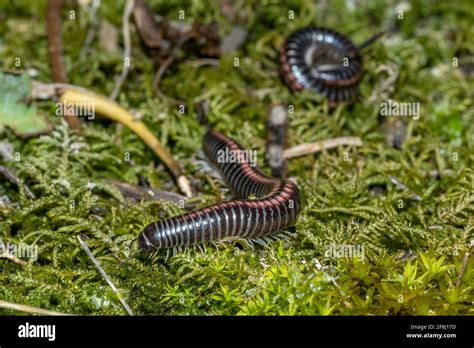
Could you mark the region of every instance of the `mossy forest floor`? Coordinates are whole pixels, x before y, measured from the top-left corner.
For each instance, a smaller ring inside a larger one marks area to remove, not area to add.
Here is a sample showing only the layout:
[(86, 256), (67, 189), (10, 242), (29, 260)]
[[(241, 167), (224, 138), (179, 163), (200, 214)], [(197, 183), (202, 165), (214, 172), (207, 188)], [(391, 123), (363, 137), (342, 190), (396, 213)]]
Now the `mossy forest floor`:
[[(69, 130), (54, 113), (54, 102), (37, 102), (39, 109), (56, 127), (46, 136), (23, 139), (5, 127), (1, 134), (2, 141), (13, 145), (14, 159), (0, 163), (14, 170), (36, 195), (33, 200), (2, 178), (0, 196), (7, 196), (11, 202), (0, 207), (0, 236), (4, 243), (37, 245), (39, 258), (23, 267), (5, 258), (0, 258), (0, 300), (80, 315), (126, 315), (124, 308), (78, 243), (77, 236), (81, 235), (136, 314), (177, 315), (445, 315), (472, 314), (474, 203), (474, 124), (473, 99), (474, 9), (471, 1), (315, 1), (235, 1), (240, 18), (233, 20), (248, 31), (247, 41), (235, 52), (221, 56), (218, 66), (195, 66), (196, 56), (181, 54), (166, 73), (160, 86), (164, 94), (187, 101), (189, 106), (182, 115), (177, 107), (157, 97), (152, 87), (154, 73), (151, 61), (144, 53), (132, 25), (132, 68), (117, 101), (126, 108), (141, 113), (142, 119), (182, 165), (196, 192), (194, 201), (199, 208), (230, 197), (221, 184), (201, 170), (199, 151), (204, 130), (197, 120), (193, 102), (207, 98), (210, 103), (209, 121), (217, 128), (258, 153), (260, 166), (268, 173), (264, 164), (265, 142), (265, 118), (272, 102), (294, 105), (294, 113), (290, 115), (289, 146), (341, 136), (360, 136), (364, 143), (361, 147), (343, 147), (289, 160), (289, 177), (296, 179), (304, 194), (305, 206), (291, 239), (253, 248), (244, 241), (208, 246), (205, 251), (190, 249), (165, 258), (165, 253), (151, 258), (139, 254), (134, 242), (144, 224), (184, 211), (177, 205), (161, 201), (131, 202), (106, 180), (111, 179), (178, 192), (168, 172), (141, 140), (128, 129), (99, 118), (83, 123), (82, 133)], [(314, 25), (334, 28), (359, 43), (396, 22), (402, 31), (379, 40), (364, 51), (365, 71), (359, 101), (351, 107), (342, 106), (330, 113), (326, 102), (310, 92), (292, 94), (278, 76), (278, 51), (286, 35), (300, 27)], [(0, 69), (35, 70), (39, 81), (50, 82), (45, 23), (45, 1), (0, 1)], [(88, 12), (77, 8), (74, 21), (63, 12), (63, 36), (66, 67), (69, 82), (109, 96), (122, 67), (122, 52), (106, 53), (94, 40), (87, 54), (80, 54), (90, 20)], [(234, 24), (220, 12), (219, 1), (148, 1), (155, 12), (179, 21), (179, 10), (185, 10), (185, 22), (218, 23), (221, 35), (228, 33)], [(381, 126), (388, 118), (379, 114), (380, 104), (390, 98), (400, 102), (420, 102), (420, 118), (406, 117), (406, 137), (400, 149), (388, 146)], [(97, 16), (121, 29), (123, 1), (102, 1)], [(328, 254), (328, 247), (363, 246), (363, 258)], [(21, 312), (0, 309), (0, 314), (14, 315)], [(14, 67), (16, 57), (21, 58), (21, 67)], [(403, 190), (392, 177), (407, 186)], [(294, 19), (287, 18), (290, 10), (294, 11)], [(241, 66), (233, 66), (237, 56)]]

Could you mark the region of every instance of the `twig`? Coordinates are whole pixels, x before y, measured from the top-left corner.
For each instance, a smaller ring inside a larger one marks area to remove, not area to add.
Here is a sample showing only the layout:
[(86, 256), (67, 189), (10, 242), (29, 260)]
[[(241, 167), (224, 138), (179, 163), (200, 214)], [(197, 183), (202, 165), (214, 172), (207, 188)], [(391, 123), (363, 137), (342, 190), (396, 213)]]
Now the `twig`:
[(109, 277), (92, 254), (90, 250), (86, 244), (80, 237), (81, 236), (77, 236), (77, 238), (81, 246), (90, 258), (96, 267), (104, 278), (108, 284), (116, 294), (119, 300), (129, 315), (133, 316), (134, 314), (132, 310), (125, 301), (122, 296)]
[(8, 309), (13, 310), (30, 313), (37, 314), (52, 316), (70, 316), (71, 314), (64, 313), (47, 310), (32, 306), (14, 303), (6, 301), (0, 300), (0, 308)]
[[(394, 176), (389, 176), (390, 181), (396, 186), (403, 191), (411, 191), (406, 185), (397, 178)], [(412, 192), (412, 199), (416, 201), (420, 201), (423, 199), (417, 194)]]
[(36, 198), (32, 191), (24, 184), (22, 184), (22, 181), (14, 174), (6, 168), (2, 166), (0, 166), (0, 174), (1, 174), (12, 183), (19, 188), (21, 186), (23, 186), (26, 196), (31, 199), (35, 199)]
[(97, 17), (97, 11), (100, 5), (101, 0), (93, 0), (91, 5), (90, 16), (90, 24), (86, 38), (81, 48), (80, 53), (80, 57), (84, 57), (84, 56), (87, 52), (93, 40), (97, 30), (97, 28), (99, 24)]
[(28, 263), (18, 258), (10, 253), (6, 251), (2, 251), (4, 252), (0, 253), (0, 258), (4, 258), (9, 260), (23, 267), (24, 266)]
[[(55, 83), (67, 83), (66, 75), (62, 53), (61, 30), (61, 11), (63, 4), (63, 0), (48, 0), (46, 12), (47, 27), (48, 47), (49, 59), (52, 72), (52, 78)], [(80, 129), (80, 123), (78, 118), (72, 115), (69, 115), (73, 117), (66, 117), (66, 121), (71, 129)]]
[(170, 56), (163, 61), (156, 73), (153, 82), (153, 87), (158, 97), (162, 99), (167, 100), (173, 104), (176, 105), (180, 105), (186, 103), (183, 101), (181, 101), (169, 96), (165, 95), (161, 90), (159, 87), (162, 77), (164, 73), (171, 64), (175, 58), (175, 53), (173, 53), (178, 51), (176, 49)]
[(195, 60), (194, 60), (187, 62), (187, 65), (196, 68), (203, 66), (218, 66), (220, 61), (218, 59), (210, 58), (203, 58)]
[(464, 255), (462, 266), (461, 270), (456, 283), (456, 288), (459, 288), (460, 285), (463, 277), (466, 270), (469, 257), (469, 252), (466, 252)]
[(31, 99), (37, 99), (44, 100), (51, 99), (60, 98), (64, 91), (69, 90), (75, 91), (79, 93), (90, 95), (97, 95), (97, 94), (83, 87), (66, 83), (44, 83), (40, 81), (36, 80), (31, 80), (32, 89), (31, 92)]
[(339, 137), (335, 138), (323, 140), (312, 143), (307, 143), (296, 146), (285, 150), (283, 154), (284, 158), (290, 158), (297, 157), (309, 154), (318, 152), (324, 149), (329, 149), (337, 147), (341, 145), (362, 146), (362, 140), (358, 137)]
[(78, 104), (87, 103), (91, 103), (95, 105), (95, 111), (112, 120), (123, 124), (129, 128), (139, 136), (160, 158), (171, 172), (175, 179), (181, 191), (188, 197), (192, 196), (191, 187), (187, 178), (182, 173), (181, 168), (168, 151), (142, 122), (135, 119), (128, 111), (121, 107), (115, 102), (107, 98), (82, 89), (72, 88), (67, 88), (62, 90), (61, 101), (65, 101)]
[(52, 73), (53, 82), (65, 83), (67, 82), (63, 58), (61, 54), (62, 49), (61, 34), (61, 19), (60, 14), (63, 4), (63, 0), (48, 0), (47, 7), (47, 23), (48, 45), (49, 57)]
[(123, 195), (137, 201), (141, 199), (156, 200), (163, 200), (171, 202), (180, 205), (184, 204), (183, 208), (190, 210), (195, 206), (191, 204), (187, 204), (187, 197), (178, 194), (173, 192), (164, 191), (158, 190), (151, 188), (146, 188), (130, 184), (123, 182), (112, 180), (106, 180), (109, 182), (120, 190)]
[(127, 0), (122, 18), (124, 46), (124, 62), (121, 74), (116, 83), (114, 89), (110, 95), (110, 99), (115, 100), (120, 92), (121, 87), (127, 76), (129, 71), (130, 66), (131, 54), (131, 45), (129, 23), (130, 19), (134, 6), (134, 0)]
[(186, 104), (184, 103), (186, 102), (175, 99), (164, 94), (159, 87), (162, 77), (164, 73), (175, 59), (177, 53), (182, 45), (188, 40), (189, 36), (184, 36), (177, 44), (174, 48), (170, 54), (161, 64), (155, 75), (153, 82), (153, 87), (156, 93), (160, 98), (165, 99), (176, 105)]

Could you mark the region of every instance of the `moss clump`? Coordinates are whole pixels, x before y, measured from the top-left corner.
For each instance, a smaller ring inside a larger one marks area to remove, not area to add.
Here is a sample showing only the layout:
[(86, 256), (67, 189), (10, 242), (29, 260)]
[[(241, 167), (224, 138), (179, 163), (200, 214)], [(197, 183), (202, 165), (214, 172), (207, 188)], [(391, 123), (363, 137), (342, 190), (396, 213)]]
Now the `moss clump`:
[[(472, 314), (473, 263), (470, 256), (461, 279), (465, 253), (471, 253), (474, 224), (474, 163), (473, 80), (466, 72), (474, 52), (473, 9), (469, 1), (452, 4), (421, 1), (402, 3), (376, 1), (360, 4), (338, 1), (315, 5), (306, 1), (238, 1), (234, 6), (245, 19), (242, 23), (248, 32), (248, 40), (238, 51), (221, 57), (219, 67), (198, 67), (190, 62), (194, 57), (180, 57), (165, 76), (160, 87), (166, 94), (190, 102), (208, 98), (210, 102), (210, 121), (219, 129), (249, 147), (257, 150), (263, 164), (265, 114), (270, 103), (278, 101), (294, 105), (289, 134), (290, 145), (345, 135), (360, 136), (365, 144), (358, 148), (343, 148), (291, 160), (289, 164), (290, 176), (297, 179), (305, 194), (305, 207), (291, 239), (255, 248), (243, 241), (176, 253), (165, 260), (164, 253), (148, 258), (139, 255), (133, 242), (145, 223), (181, 212), (180, 208), (170, 203), (145, 201), (134, 203), (124, 198), (106, 179), (113, 179), (175, 191), (169, 175), (134, 134), (120, 126), (96, 119), (86, 123), (81, 135), (67, 129), (54, 115), (51, 102), (39, 103), (40, 111), (58, 125), (50, 135), (30, 140), (17, 138), (6, 130), (0, 136), (14, 145), (15, 159), (0, 164), (14, 168), (38, 197), (33, 201), (5, 181), (0, 183), (0, 196), (8, 196), (12, 204), (0, 209), (0, 236), (4, 242), (38, 245), (39, 257), (22, 268), (7, 259), (0, 259), (0, 299), (76, 314), (127, 314), (79, 245), (76, 236), (80, 233), (136, 314), (450, 314)], [(291, 94), (278, 78), (278, 48), (291, 30), (312, 24), (336, 28), (359, 43), (397, 20), (398, 10), (404, 10), (400, 33), (379, 41), (364, 53), (367, 73), (361, 83), (361, 100), (351, 108), (342, 107), (329, 115), (327, 104), (311, 93)], [(214, 180), (201, 170), (197, 154), (203, 132), (191, 106), (181, 115), (178, 108), (155, 97), (152, 87), (153, 73), (151, 62), (143, 53), (133, 32), (132, 69), (118, 99), (123, 106), (140, 111), (144, 121), (182, 164), (198, 191), (197, 206), (202, 207), (218, 199)], [(35, 69), (40, 80), (50, 81), (45, 30), (44, 21), (44, 2), (17, 1), (0, 4), (0, 68), (13, 69), (16, 57), (21, 58), (21, 69)], [(95, 40), (86, 56), (79, 53), (87, 32), (88, 12), (79, 10), (75, 20), (64, 20), (64, 54), (70, 82), (108, 95), (114, 87), (113, 76), (121, 70), (121, 53), (104, 53)], [(380, 88), (388, 77), (379, 67), (389, 65), (398, 76), (387, 96), (400, 101), (421, 103), (421, 118), (408, 120), (407, 135), (401, 150), (387, 146), (380, 126)], [(186, 21), (218, 22), (223, 35), (231, 30), (232, 22), (222, 15), (215, 1), (150, 2), (155, 11), (178, 20), (179, 9), (186, 9)], [(98, 16), (120, 26), (123, 2), (103, 2)], [(342, 246), (364, 246), (364, 258), (345, 258), (327, 251)], [(392, 175), (409, 188), (404, 191), (393, 182)], [(240, 67), (234, 67), (234, 57), (240, 58)], [(294, 20), (287, 19), (289, 10), (294, 11)], [(0, 314), (17, 314), (5, 309)]]

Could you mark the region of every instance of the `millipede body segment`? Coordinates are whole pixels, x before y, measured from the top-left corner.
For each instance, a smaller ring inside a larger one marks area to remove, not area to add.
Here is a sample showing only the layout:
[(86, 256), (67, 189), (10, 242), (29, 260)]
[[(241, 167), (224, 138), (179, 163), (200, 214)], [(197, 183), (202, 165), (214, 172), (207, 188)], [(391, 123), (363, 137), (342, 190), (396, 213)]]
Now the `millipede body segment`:
[(342, 102), (353, 102), (358, 94), (358, 85), (362, 76), (362, 58), (357, 47), (348, 38), (333, 30), (322, 28), (305, 28), (292, 33), (286, 40), (280, 52), (281, 74), (288, 86), (294, 91), (300, 91), (304, 89), (310, 89), (328, 98), (330, 106), (334, 106)]
[[(204, 137), (203, 149), (208, 158), (219, 170), (236, 199), (214, 205), (195, 211), (152, 223), (146, 226), (139, 236), (138, 241), (140, 247), (143, 251), (192, 245), (232, 237), (247, 237), (254, 238), (263, 237), (293, 225), (297, 219), (302, 205), (302, 199), (297, 185), (291, 181), (282, 179), (277, 179), (264, 175), (252, 162), (247, 154), (240, 145), (233, 140), (214, 130), (209, 130)], [(248, 199), (254, 195), (257, 199)]]

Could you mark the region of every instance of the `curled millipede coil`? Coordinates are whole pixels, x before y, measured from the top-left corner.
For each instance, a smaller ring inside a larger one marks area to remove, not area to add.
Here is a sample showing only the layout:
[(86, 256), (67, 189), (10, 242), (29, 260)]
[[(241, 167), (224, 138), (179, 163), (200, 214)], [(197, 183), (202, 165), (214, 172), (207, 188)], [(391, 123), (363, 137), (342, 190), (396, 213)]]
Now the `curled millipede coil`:
[(305, 89), (310, 89), (324, 96), (329, 100), (329, 104), (333, 107), (342, 102), (352, 103), (356, 98), (358, 93), (358, 87), (363, 71), (362, 58), (357, 47), (345, 36), (333, 30), (318, 27), (301, 29), (289, 35), (280, 51), (281, 75), (292, 91), (301, 91)]

